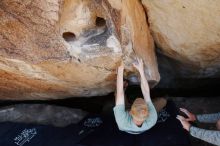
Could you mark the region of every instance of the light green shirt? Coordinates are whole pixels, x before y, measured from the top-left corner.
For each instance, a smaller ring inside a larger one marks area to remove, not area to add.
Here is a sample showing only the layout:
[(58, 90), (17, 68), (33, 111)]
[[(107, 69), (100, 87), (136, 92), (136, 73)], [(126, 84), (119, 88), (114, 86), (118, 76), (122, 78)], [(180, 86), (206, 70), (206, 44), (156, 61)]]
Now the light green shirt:
[(129, 112), (125, 110), (125, 106), (124, 104), (120, 105), (116, 105), (113, 109), (115, 117), (119, 130), (124, 131), (131, 134), (140, 134), (147, 130), (151, 128), (156, 124), (157, 118), (157, 113), (155, 108), (152, 102), (147, 102), (149, 112), (149, 116), (147, 118), (139, 128), (132, 120), (132, 116), (129, 113)]

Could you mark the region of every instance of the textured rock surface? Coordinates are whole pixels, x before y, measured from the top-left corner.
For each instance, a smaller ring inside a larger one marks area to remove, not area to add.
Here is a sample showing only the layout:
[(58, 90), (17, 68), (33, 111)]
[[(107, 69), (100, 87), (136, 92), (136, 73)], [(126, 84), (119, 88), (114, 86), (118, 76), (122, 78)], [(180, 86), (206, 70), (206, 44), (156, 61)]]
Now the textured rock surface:
[[(160, 48), (162, 53), (178, 61), (187, 66), (184, 72), (186, 76), (194, 75), (194, 77), (206, 77), (213, 76), (219, 74), (220, 60), (220, 1), (216, 0), (211, 1), (203, 0), (193, 0), (189, 1), (181, 0), (156, 1), (148, 0), (142, 0), (143, 5), (146, 9), (148, 15), (148, 19), (154, 40), (159, 48)], [(177, 67), (172, 67), (178, 70), (182, 70), (183, 66)], [(186, 72), (190, 70), (190, 73), (186, 73)]]
[(75, 124), (82, 120), (88, 113), (82, 110), (78, 109), (69, 108), (60, 106), (49, 105), (45, 104), (16, 104), (18, 105), (13, 105), (5, 107), (0, 108), (0, 122), (12, 122), (27, 123), (31, 123), (47, 125), (51, 125), (59, 127), (64, 127), (70, 124)]
[[(18, 100), (25, 99), (49, 99), (64, 98), (74, 96), (86, 96), (103, 95), (113, 91), (115, 87), (115, 69), (122, 60), (126, 63), (127, 76), (135, 70), (130, 66), (133, 61), (136, 54), (142, 57), (146, 65), (146, 74), (152, 85), (159, 81), (159, 76), (154, 51), (153, 41), (151, 37), (145, 20), (144, 9), (139, 1), (125, 0), (117, 2), (113, 0), (53, 0), (34, 0), (30, 1), (22, 0), (0, 0), (0, 99), (14, 99)], [(136, 7), (139, 9), (133, 13), (130, 12)], [(141, 20), (140, 22), (135, 20)]]
[[(153, 86), (158, 82), (154, 82), (160, 80), (160, 76), (157, 69), (157, 64), (155, 56), (154, 47), (154, 43), (149, 30), (146, 18), (144, 11), (144, 9), (141, 4), (138, 0), (123, 0), (121, 6), (122, 4), (122, 14), (121, 12), (122, 18), (121, 22), (122, 28), (121, 26), (122, 36), (122, 46), (125, 46), (124, 51), (124, 55), (129, 57), (130, 59), (133, 56), (129, 55), (128, 50), (132, 50), (133, 49), (135, 53), (136, 54), (142, 58), (148, 68), (147, 72), (146, 70), (148, 80), (150, 80), (150, 84)], [(131, 64), (133, 60), (129, 61), (126, 61)]]
[[(126, 69), (125, 76), (128, 78), (137, 73), (131, 65), (134, 60), (136, 55), (141, 57), (144, 61), (146, 67), (145, 72), (152, 88), (160, 81), (154, 49), (153, 38), (159, 50), (158, 61), (162, 78), (160, 87), (180, 87), (178, 80), (201, 78), (219, 78), (220, 74), (220, 2), (216, 0), (209, 1), (205, 0), (193, 0), (189, 1), (181, 0), (156, 1), (148, 0), (49, 0), (34, 0), (30, 1), (24, 0), (0, 0), (0, 99), (14, 99), (18, 100), (27, 99), (57, 99), (69, 97), (104, 95), (115, 90), (116, 67), (123, 61)], [(149, 21), (150, 29), (147, 27)]]

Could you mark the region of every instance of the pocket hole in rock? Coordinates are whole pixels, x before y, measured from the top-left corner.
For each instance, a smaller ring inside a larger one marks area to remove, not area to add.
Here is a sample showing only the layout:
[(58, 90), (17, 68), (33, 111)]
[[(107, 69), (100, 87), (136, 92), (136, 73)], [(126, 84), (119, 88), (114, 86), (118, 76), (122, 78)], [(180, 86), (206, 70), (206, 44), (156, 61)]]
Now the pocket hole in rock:
[(63, 35), (64, 40), (68, 42), (73, 41), (74, 41), (76, 37), (74, 33), (70, 32), (64, 32)]
[(106, 25), (106, 20), (104, 18), (98, 17), (96, 19), (96, 26), (101, 27)]

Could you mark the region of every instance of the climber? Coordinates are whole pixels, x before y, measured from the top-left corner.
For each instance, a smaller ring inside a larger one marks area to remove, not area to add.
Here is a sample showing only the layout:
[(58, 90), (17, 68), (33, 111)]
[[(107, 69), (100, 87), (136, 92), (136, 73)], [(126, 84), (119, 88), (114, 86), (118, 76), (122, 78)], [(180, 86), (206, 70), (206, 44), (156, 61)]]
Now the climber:
[[(178, 115), (177, 118), (181, 123), (182, 124), (184, 129), (188, 131), (192, 136), (210, 143), (216, 145), (220, 146), (220, 112), (218, 113), (213, 114), (209, 114), (195, 115), (187, 110), (188, 109), (180, 108), (180, 112), (181, 111), (187, 115), (187, 118), (185, 118), (182, 116)], [(216, 123), (217, 130), (207, 130), (199, 128), (193, 126), (188, 122), (194, 122), (196, 121), (206, 123)]]
[(117, 78), (117, 82), (116, 101), (115, 99), (116, 104), (114, 108), (113, 109), (115, 117), (118, 127), (121, 131), (124, 131), (131, 134), (139, 134), (149, 129), (155, 125), (157, 120), (157, 113), (155, 108), (151, 100), (150, 95), (148, 83), (145, 76), (144, 71), (143, 61), (142, 60), (138, 58), (137, 63), (133, 63), (133, 66), (138, 70), (140, 74), (141, 84), (141, 88), (144, 98), (136, 98), (131, 107), (131, 109), (129, 112), (125, 110), (125, 98), (123, 84), (123, 77), (124, 67), (123, 63), (118, 67)]

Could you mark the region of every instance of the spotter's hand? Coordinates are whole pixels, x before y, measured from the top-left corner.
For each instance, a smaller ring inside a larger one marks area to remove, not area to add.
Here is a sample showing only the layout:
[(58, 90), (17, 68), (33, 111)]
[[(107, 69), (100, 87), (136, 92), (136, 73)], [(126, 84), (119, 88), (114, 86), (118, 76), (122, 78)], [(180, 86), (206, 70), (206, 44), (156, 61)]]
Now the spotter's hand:
[(185, 121), (193, 121), (191, 122), (196, 121), (196, 116), (192, 113), (188, 111), (188, 110), (184, 108), (180, 108), (180, 111), (187, 115), (189, 117), (185, 119), (187, 120)]
[(190, 130), (191, 125), (183, 116), (177, 115), (177, 117), (176, 117), (181, 123), (184, 129), (188, 131)]

